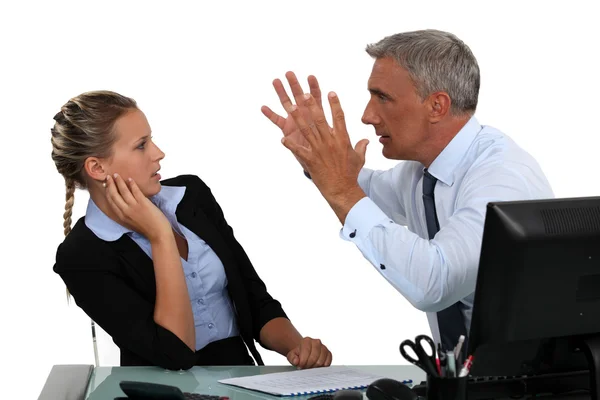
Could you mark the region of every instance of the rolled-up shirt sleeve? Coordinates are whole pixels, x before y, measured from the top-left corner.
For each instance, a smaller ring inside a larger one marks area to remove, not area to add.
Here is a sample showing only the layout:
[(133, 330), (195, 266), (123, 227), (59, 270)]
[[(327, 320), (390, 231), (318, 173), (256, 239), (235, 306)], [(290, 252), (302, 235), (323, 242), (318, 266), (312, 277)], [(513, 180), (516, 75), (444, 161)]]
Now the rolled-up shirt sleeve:
[(415, 234), (408, 231), (405, 227), (394, 222), (368, 197), (364, 197), (352, 207), (346, 218), (344, 227), (340, 230), (340, 236), (345, 240), (353, 242), (365, 257), (382, 275), (390, 283), (417, 308), (425, 310), (428, 305), (424, 303), (424, 294), (417, 281), (411, 281), (407, 278), (408, 266), (406, 265), (411, 258), (412, 249), (420, 238)]
[(369, 197), (365, 197), (356, 203), (347, 215), (344, 225), (340, 232), (342, 238), (355, 244), (367, 260), (376, 268), (378, 272), (416, 308), (428, 312), (438, 312), (471, 294), (475, 288), (486, 209), (488, 202), (526, 199), (531, 197), (527, 181), (517, 172), (508, 170), (494, 171), (490, 170), (481, 170), (463, 184), (456, 200), (456, 208), (432, 240), (423, 238), (392, 219)]

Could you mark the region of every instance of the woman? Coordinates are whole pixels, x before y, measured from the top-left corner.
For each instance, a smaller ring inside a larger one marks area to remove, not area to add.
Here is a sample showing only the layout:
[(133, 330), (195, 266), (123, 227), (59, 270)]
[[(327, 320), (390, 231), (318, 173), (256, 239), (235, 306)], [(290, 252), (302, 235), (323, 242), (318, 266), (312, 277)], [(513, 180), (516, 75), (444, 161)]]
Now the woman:
[[(150, 125), (134, 100), (113, 92), (97, 91), (82, 94), (68, 101), (54, 117), (55, 124), (52, 130), (52, 156), (58, 171), (66, 181), (66, 201), (64, 217), (65, 241), (58, 247), (54, 271), (60, 275), (77, 304), (110, 335), (121, 351), (121, 366), (154, 365), (170, 369), (187, 369), (195, 365), (252, 365), (248, 350), (260, 366), (262, 362), (253, 340), (285, 356), (291, 364), (303, 368), (331, 365), (332, 353), (317, 339), (303, 338), (287, 318), (279, 302), (270, 296), (243, 249), (236, 240), (209, 188), (197, 176), (185, 175), (162, 181), (158, 173), (164, 154), (152, 141)], [(85, 216), (70, 229), (75, 187), (89, 190), (90, 198)]]

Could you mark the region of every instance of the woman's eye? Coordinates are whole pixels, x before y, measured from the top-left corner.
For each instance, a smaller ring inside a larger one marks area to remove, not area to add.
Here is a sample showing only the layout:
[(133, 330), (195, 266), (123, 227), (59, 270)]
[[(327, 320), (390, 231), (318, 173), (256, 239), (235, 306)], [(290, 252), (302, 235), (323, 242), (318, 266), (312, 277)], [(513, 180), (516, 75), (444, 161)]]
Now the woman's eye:
[(138, 149), (143, 150), (145, 147), (146, 142), (144, 142), (140, 144), (137, 148)]

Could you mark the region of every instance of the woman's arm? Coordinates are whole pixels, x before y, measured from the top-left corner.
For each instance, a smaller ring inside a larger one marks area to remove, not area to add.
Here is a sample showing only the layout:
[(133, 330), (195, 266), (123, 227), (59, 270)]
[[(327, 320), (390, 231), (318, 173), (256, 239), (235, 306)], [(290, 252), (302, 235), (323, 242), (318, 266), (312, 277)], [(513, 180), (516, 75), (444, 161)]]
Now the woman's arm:
[(155, 322), (174, 333), (178, 337), (193, 351), (195, 351), (195, 328), (192, 310), (179, 253), (172, 230), (164, 233), (151, 241), (156, 284), (156, 301), (153, 314)]
[(213, 221), (226, 240), (230, 250), (238, 262), (238, 267), (247, 291), (248, 301), (253, 316), (252, 325), (253, 337), (264, 347), (276, 351), (285, 356), (291, 364), (303, 368), (330, 365), (332, 358), (331, 353), (319, 340), (308, 337), (302, 337), (287, 317), (280, 303), (269, 294), (265, 284), (258, 275), (246, 253), (233, 234), (233, 230), (226, 221), (222, 210), (207, 185), (194, 175), (189, 177), (199, 185), (202, 209)]
[(296, 329), (290, 321), (286, 318), (279, 317), (271, 320), (264, 325), (260, 331), (260, 341), (265, 348), (275, 351), (285, 356), (293, 349), (298, 346), (303, 337)]
[(260, 332), (260, 340), (263, 346), (269, 349), (276, 351), (286, 357), (291, 364), (296, 366), (301, 369), (306, 368), (329, 366), (332, 361), (332, 355), (328, 348), (322, 344), (320, 340), (302, 336), (287, 318), (278, 317), (271, 320), (264, 325)]
[[(92, 246), (89, 242), (84, 246), (68, 239), (59, 249), (54, 269), (62, 278), (78, 306), (93, 320), (111, 336), (117, 346), (132, 352), (141, 358), (157, 366), (172, 370), (189, 369), (195, 364), (196, 359), (195, 352), (174, 333), (170, 329), (156, 322), (154, 318), (155, 304), (142, 297), (126, 280), (120, 271), (123, 267), (121, 259), (100, 244)], [(72, 231), (70, 236), (78, 233)]]
[(152, 299), (145, 298), (133, 288), (128, 276), (123, 275), (123, 260), (85, 227), (71, 232), (57, 252), (57, 260), (54, 270), (61, 276), (78, 305), (111, 336), (117, 345), (130, 351), (156, 365), (171, 369), (189, 369), (195, 362), (195, 330), (189, 297), (176, 242), (170, 223), (161, 211), (144, 196), (134, 182), (129, 180), (129, 186), (116, 174), (114, 180), (107, 176), (106, 197), (113, 220), (147, 237), (152, 247), (156, 297)]
[(115, 174), (113, 179), (109, 174), (106, 180), (105, 198), (112, 213), (111, 218), (120, 224), (129, 228), (145, 236), (151, 243), (156, 285), (156, 297), (154, 311), (154, 318), (155, 322), (170, 330), (186, 344), (191, 350), (195, 350), (195, 329), (191, 305), (179, 254), (172, 227), (163, 212), (146, 197), (132, 179), (124, 180), (120, 175)]
[(226, 221), (221, 208), (214, 197), (210, 189), (198, 176), (192, 175), (180, 176), (179, 184), (185, 184), (189, 191), (193, 191), (199, 210), (207, 216), (221, 234), (230, 253), (235, 259), (247, 296), (247, 302), (252, 318), (252, 335), (255, 340), (260, 340), (260, 331), (267, 322), (279, 317), (287, 317), (279, 302), (268, 293), (266, 286), (258, 275), (243, 248), (237, 241), (231, 228)]

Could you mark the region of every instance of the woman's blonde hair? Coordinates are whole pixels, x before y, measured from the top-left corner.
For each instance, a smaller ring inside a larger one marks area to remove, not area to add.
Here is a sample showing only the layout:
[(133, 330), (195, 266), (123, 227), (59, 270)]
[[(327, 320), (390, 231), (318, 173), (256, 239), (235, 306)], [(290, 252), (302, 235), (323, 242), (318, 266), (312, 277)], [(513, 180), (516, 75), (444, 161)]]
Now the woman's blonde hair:
[(54, 117), (55, 123), (53, 128), (51, 128), (52, 158), (59, 173), (64, 177), (66, 189), (66, 202), (63, 217), (64, 236), (68, 236), (71, 230), (71, 219), (74, 202), (74, 194), (76, 187), (87, 189), (87, 182), (83, 172), (85, 160), (89, 157), (107, 158), (112, 154), (112, 146), (116, 139), (114, 132), (114, 125), (118, 118), (130, 110), (138, 108), (135, 100), (110, 91), (91, 91), (79, 95), (69, 100)]
[[(51, 128), (52, 158), (59, 173), (64, 177), (66, 189), (66, 198), (63, 227), (65, 237), (70, 233), (72, 221), (72, 210), (74, 203), (74, 195), (76, 187), (87, 189), (87, 182), (83, 172), (85, 160), (89, 157), (107, 158), (112, 154), (112, 146), (116, 139), (114, 132), (114, 125), (118, 118), (130, 110), (138, 108), (136, 102), (132, 99), (110, 91), (91, 91), (79, 95), (69, 100), (54, 117), (55, 123), (53, 128)], [(67, 288), (67, 300), (70, 296)]]

